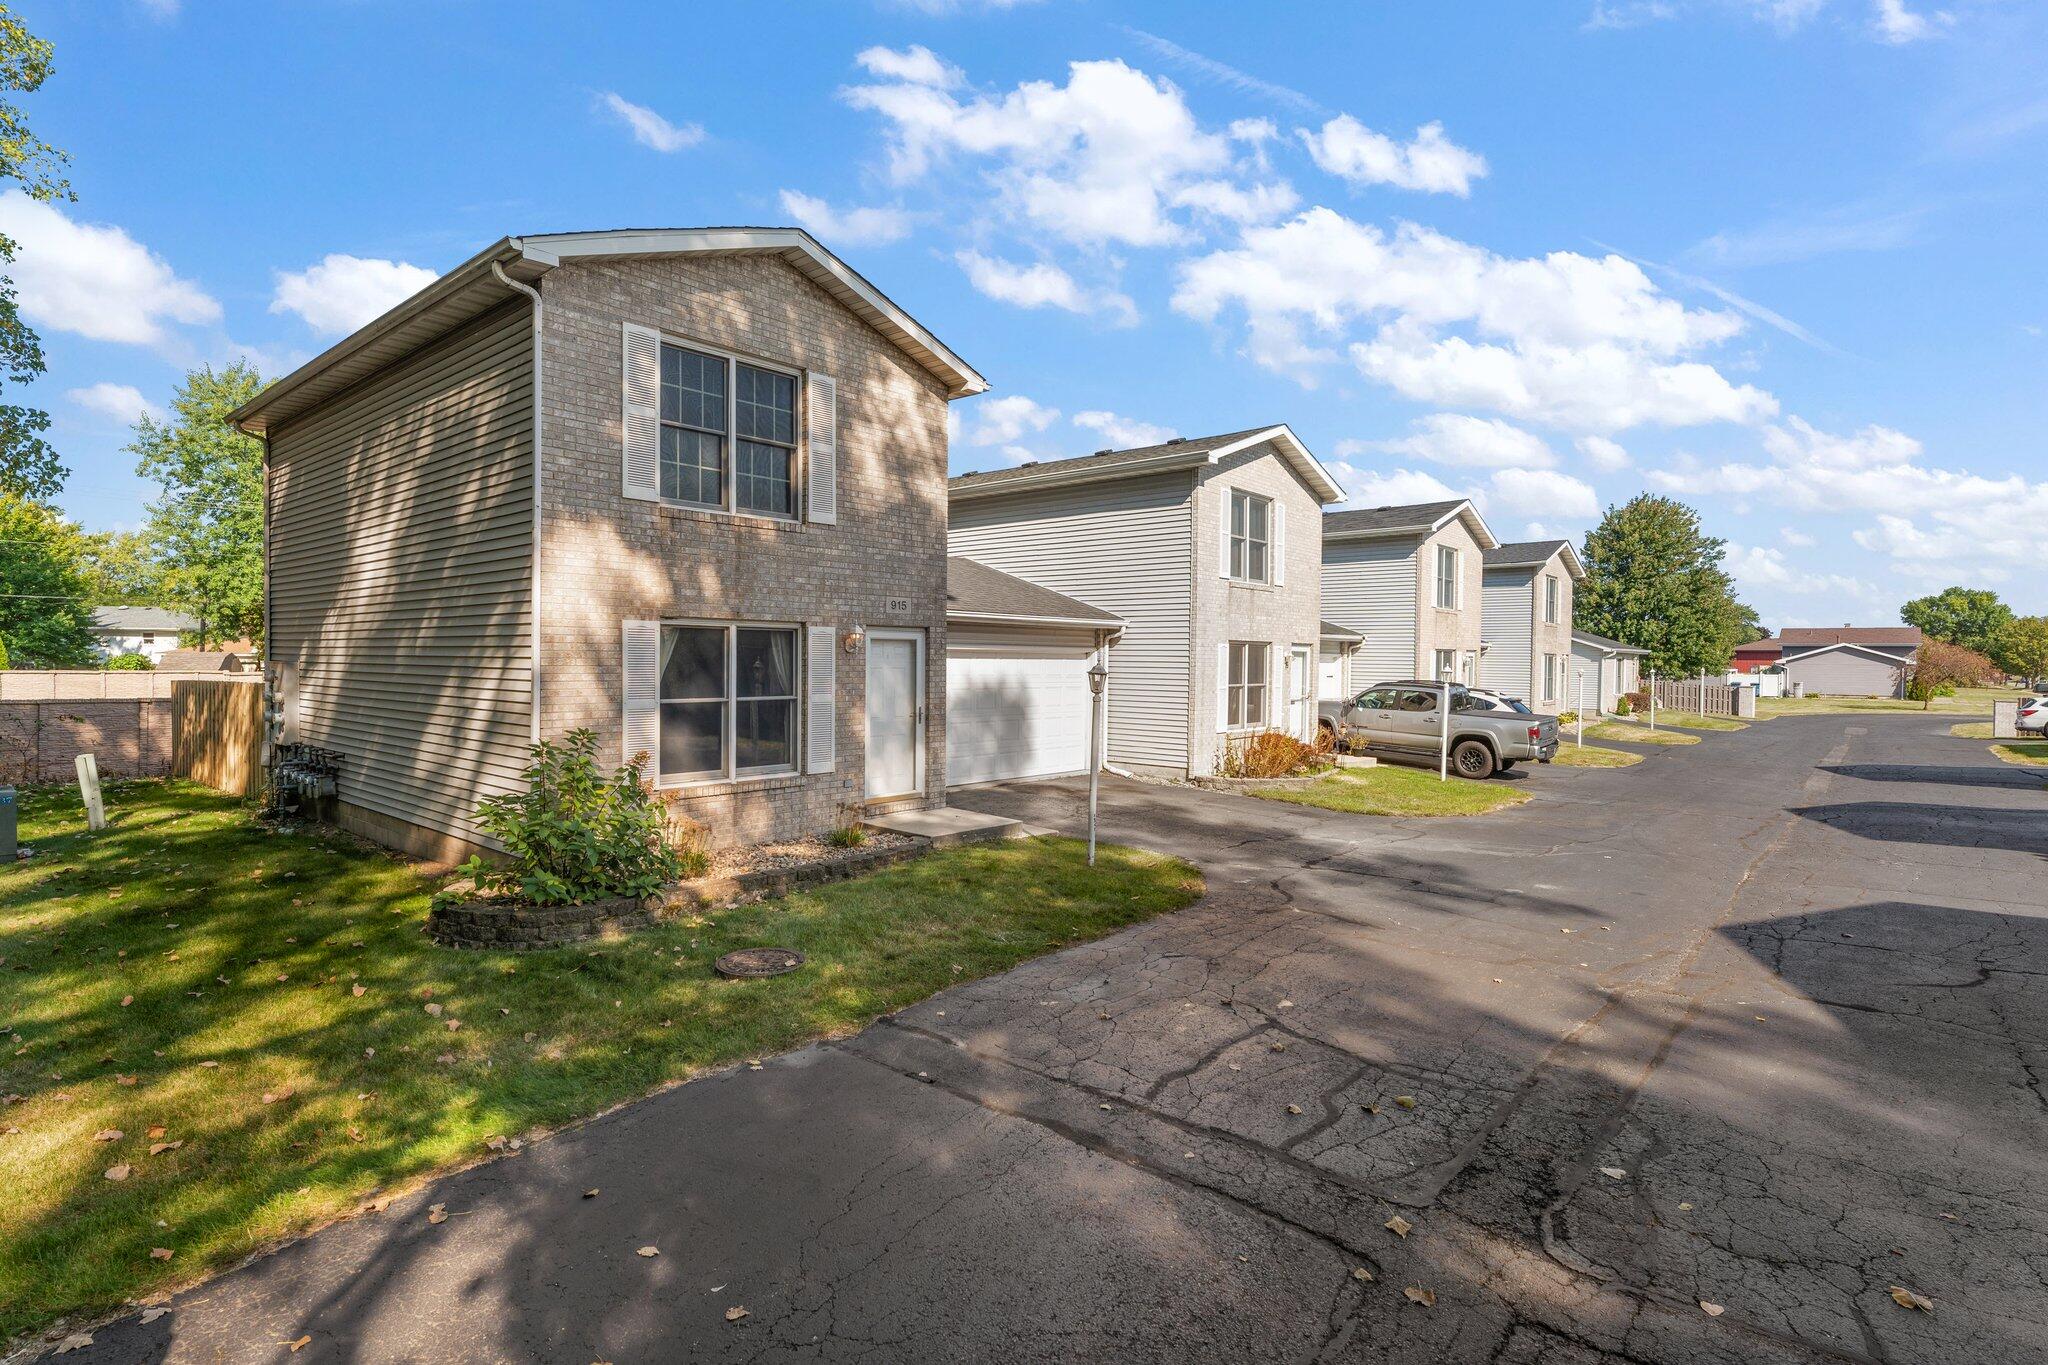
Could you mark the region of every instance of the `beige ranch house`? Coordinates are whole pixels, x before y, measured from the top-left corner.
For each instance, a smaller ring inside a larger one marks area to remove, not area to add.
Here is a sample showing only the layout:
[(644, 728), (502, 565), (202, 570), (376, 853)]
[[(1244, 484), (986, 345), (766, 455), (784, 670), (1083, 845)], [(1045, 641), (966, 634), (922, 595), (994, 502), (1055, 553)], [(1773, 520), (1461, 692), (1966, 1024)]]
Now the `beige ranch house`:
[(280, 737), (340, 751), (338, 820), (365, 835), (429, 857), (456, 858), (490, 842), (473, 816), (479, 798), (520, 788), (528, 745), (580, 726), (597, 731), (607, 761), (645, 752), (654, 784), (714, 845), (782, 838), (846, 823), (849, 813), (942, 804), (945, 790), (948, 403), (988, 387), (979, 374), (842, 261), (795, 228), (560, 233), (502, 239), (256, 397), (234, 420), (265, 443), (267, 638)]

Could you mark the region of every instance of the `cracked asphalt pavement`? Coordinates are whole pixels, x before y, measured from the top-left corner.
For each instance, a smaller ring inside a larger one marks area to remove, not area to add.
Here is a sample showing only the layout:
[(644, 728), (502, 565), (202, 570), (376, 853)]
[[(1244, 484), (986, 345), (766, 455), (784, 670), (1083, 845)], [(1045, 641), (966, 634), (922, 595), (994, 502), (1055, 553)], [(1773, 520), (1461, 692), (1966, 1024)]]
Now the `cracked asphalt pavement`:
[[(2048, 777), (1998, 763), (1931, 715), (1785, 717), (1622, 769), (1518, 772), (1538, 799), (1511, 812), (1453, 821), (1371, 819), (1182, 788), (1106, 782), (1103, 837), (1181, 854), (1203, 867), (1211, 890), (1196, 907), (945, 993), (847, 1039), (676, 1088), (297, 1243), (171, 1301), (171, 1312), (103, 1327), (77, 1361), (272, 1360), (304, 1334), (311, 1360), (1362, 1361), (1593, 1365), (1611, 1362), (2038, 1361), (2048, 1345)], [(959, 792), (958, 803), (1078, 831), (1085, 788), (1074, 781)], [(1892, 1285), (1927, 1297), (1933, 1312), (1898, 1305)]]

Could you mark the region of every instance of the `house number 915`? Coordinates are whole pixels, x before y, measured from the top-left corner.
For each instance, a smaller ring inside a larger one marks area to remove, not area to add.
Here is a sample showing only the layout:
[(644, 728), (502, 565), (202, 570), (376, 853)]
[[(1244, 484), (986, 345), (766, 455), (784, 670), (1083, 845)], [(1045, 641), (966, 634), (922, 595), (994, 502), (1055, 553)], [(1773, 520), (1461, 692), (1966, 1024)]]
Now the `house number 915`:
[(911, 599), (904, 597), (893, 597), (885, 599), (884, 614), (899, 616), (909, 614), (912, 607)]

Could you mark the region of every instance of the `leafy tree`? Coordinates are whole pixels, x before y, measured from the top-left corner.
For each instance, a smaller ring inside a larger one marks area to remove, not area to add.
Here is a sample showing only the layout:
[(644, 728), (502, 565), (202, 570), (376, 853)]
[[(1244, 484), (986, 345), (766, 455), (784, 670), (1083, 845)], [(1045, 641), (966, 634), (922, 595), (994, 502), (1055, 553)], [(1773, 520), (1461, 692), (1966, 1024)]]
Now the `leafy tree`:
[(1577, 626), (1649, 650), (1645, 665), (1673, 675), (1723, 671), (1736, 644), (1751, 638), (1760, 625), (1755, 613), (1736, 599), (1731, 579), (1722, 568), (1725, 541), (1704, 534), (1695, 509), (1672, 499), (1644, 494), (1619, 507), (1610, 507), (1600, 524), (1587, 536), (1582, 557), (1590, 580), (1574, 594), (1574, 616)]
[(1993, 658), (2008, 672), (2025, 678), (2032, 682), (2048, 677), (2048, 616), (2015, 617), (2001, 633)]
[[(60, 172), (67, 156), (33, 134), (21, 107), (4, 97), (7, 92), (29, 93), (37, 90), (52, 71), (52, 45), (34, 35), (0, 3), (0, 186), (11, 182), (36, 201), (73, 198)], [(51, 419), (39, 409), (0, 402), (0, 490), (33, 501), (48, 501), (56, 495), (68, 473), (45, 438)], [(0, 272), (0, 379), (22, 384), (42, 374), (47, 366), (39, 338), (20, 316), (15, 288), (5, 274)], [(16, 243), (0, 233), (0, 270), (15, 260)]]
[(2014, 614), (1993, 591), (1952, 586), (1932, 595), (1906, 602), (1900, 611), (1905, 623), (1920, 628), (1928, 638), (1959, 645), (1982, 654), (1995, 654), (2001, 633), (2014, 619)]
[(262, 626), (262, 450), (260, 442), (232, 428), (227, 415), (258, 392), (264, 383), (248, 363), (238, 362), (219, 372), (209, 367), (189, 372), (176, 391), (169, 419), (140, 418), (128, 449), (139, 457), (138, 474), (159, 483), (163, 492), (151, 506), (146, 533), (156, 550), (163, 596), (170, 605), (182, 606), (200, 619), (199, 646), (240, 638), (260, 641)]
[(111, 531), (87, 534), (86, 567), (90, 595), (95, 605), (155, 605), (161, 591), (161, 574), (149, 536), (144, 532)]
[(89, 667), (96, 663), (84, 566), (84, 538), (76, 527), (46, 507), (10, 492), (0, 492), (0, 638), (14, 667), (31, 668)]
[(1958, 687), (1983, 685), (1996, 677), (1999, 671), (1992, 659), (1980, 652), (1943, 640), (1929, 639), (1921, 645), (1908, 685), (1908, 698), (1923, 701), (1923, 709), (1930, 708), (1934, 697), (1952, 695)]

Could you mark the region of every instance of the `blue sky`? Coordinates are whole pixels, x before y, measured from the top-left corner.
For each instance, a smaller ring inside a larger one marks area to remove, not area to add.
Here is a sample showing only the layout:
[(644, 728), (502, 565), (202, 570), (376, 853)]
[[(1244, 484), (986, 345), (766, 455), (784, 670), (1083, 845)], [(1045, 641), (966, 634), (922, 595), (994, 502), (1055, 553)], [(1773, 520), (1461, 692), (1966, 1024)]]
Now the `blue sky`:
[(502, 234), (606, 227), (803, 222), (991, 378), (994, 392), (956, 406), (955, 471), (1286, 420), (1365, 506), (1472, 491), (1501, 538), (1582, 534), (1601, 508), (1646, 488), (1685, 496), (1727, 540), (1740, 587), (1772, 626), (1893, 621), (1901, 599), (1957, 581), (1995, 585), (2022, 611), (2048, 609), (2048, 8), (2015, 0), (1562, 0), (1558, 3), (1215, 5), (953, 0), (579, 6), (457, 0), (95, 0), (90, 5), (22, 0), (20, 14), (57, 47), (57, 75), (28, 103), (36, 130), (72, 153), (77, 202), (48, 208), (0, 198), (0, 226), (21, 244), (15, 279), (52, 362), (34, 391), (75, 474), (63, 506), (93, 528), (138, 525), (148, 493), (121, 447), (136, 410), (162, 406), (185, 366), (247, 355), (276, 375)]

